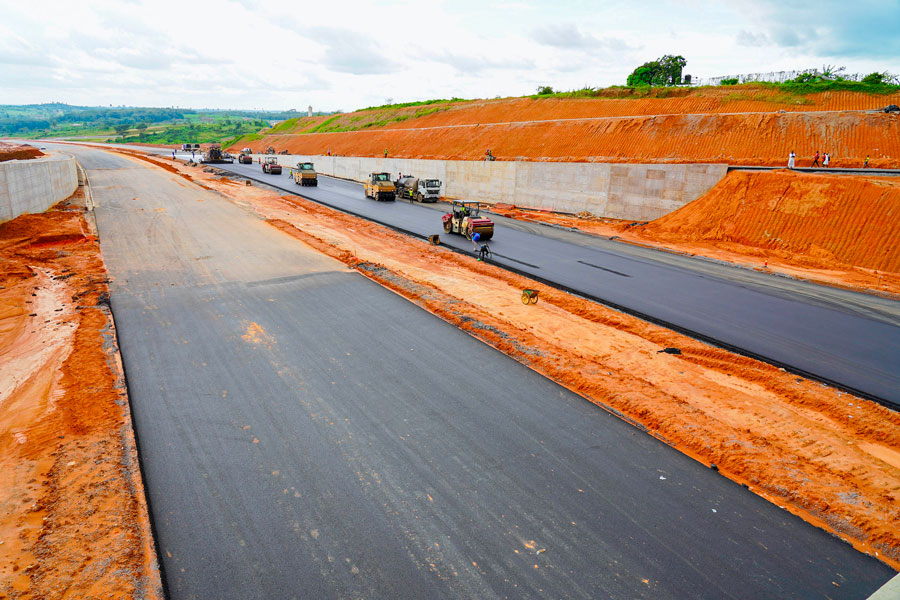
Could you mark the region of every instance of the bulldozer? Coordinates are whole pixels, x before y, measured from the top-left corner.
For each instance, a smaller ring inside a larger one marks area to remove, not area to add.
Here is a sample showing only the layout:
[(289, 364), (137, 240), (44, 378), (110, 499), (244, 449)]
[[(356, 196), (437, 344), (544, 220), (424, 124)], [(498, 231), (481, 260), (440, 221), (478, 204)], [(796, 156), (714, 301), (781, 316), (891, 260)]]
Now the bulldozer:
[(282, 168), (280, 164), (278, 164), (278, 159), (274, 157), (267, 157), (262, 165), (262, 169), (263, 173), (280, 175), (282, 172)]
[(253, 164), (253, 159), (252, 154), (253, 152), (251, 148), (243, 148), (240, 153), (237, 161), (241, 164)]
[(293, 177), (295, 184), (306, 186), (317, 186), (317, 175), (312, 162), (299, 162), (293, 173)]
[(366, 197), (378, 200), (395, 200), (396, 188), (390, 177), (390, 173), (382, 172), (380, 173), (370, 173), (368, 181), (364, 185)]
[(234, 161), (233, 157), (227, 153), (223, 153), (221, 146), (218, 144), (212, 144), (207, 151), (202, 154), (201, 163), (204, 164), (214, 164), (233, 163)]
[(463, 235), (470, 239), (476, 233), (480, 234), (480, 239), (484, 241), (491, 239), (494, 232), (494, 222), (489, 218), (480, 216), (480, 203), (453, 200), (451, 212), (443, 215), (442, 219), (445, 232)]

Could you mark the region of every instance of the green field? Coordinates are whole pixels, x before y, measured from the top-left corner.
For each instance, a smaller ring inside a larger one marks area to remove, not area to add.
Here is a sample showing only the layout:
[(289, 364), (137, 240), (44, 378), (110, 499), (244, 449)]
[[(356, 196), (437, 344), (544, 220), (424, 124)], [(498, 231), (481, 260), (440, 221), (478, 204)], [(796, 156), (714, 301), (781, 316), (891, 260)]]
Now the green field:
[(0, 137), (76, 139), (90, 141), (167, 144), (225, 142), (266, 129), (278, 122), (299, 116), (296, 111), (260, 111), (206, 110), (142, 107), (89, 107), (52, 103), (35, 105), (0, 105)]

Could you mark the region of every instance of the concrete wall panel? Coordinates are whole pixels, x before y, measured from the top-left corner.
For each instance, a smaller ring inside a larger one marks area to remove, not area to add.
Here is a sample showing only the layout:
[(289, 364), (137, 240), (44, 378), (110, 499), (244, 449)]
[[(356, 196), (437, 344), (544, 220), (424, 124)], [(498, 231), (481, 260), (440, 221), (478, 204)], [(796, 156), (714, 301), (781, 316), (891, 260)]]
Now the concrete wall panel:
[(515, 205), (570, 213), (589, 212), (598, 216), (630, 220), (650, 220), (663, 216), (702, 196), (725, 176), (728, 167), (718, 164), (626, 164), (504, 161), (454, 161), (392, 158), (278, 155), (279, 163), (289, 168), (301, 161), (309, 160), (315, 163), (318, 172), (356, 181), (364, 181), (370, 172), (389, 172), (394, 179), (400, 172), (424, 178), (437, 178), (444, 182), (442, 193), (445, 197)]
[(78, 181), (75, 159), (71, 155), (54, 153), (37, 159), (5, 161), (0, 163), (0, 222), (10, 220), (22, 214), (43, 212), (58, 202), (67, 198), (77, 189)]

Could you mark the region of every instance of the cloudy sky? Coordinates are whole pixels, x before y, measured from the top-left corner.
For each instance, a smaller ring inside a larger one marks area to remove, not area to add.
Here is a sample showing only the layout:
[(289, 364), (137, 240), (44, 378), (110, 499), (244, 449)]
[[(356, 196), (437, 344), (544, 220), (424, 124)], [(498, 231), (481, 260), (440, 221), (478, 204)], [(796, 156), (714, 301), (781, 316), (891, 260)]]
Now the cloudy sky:
[(238, 0), (86, 0), (82, 2), (47, 0), (0, 0), (0, 105), (59, 101), (73, 104), (282, 109), (348, 110), (373, 105), (437, 98), (484, 98), (530, 94), (540, 84), (563, 90), (621, 84), (634, 67), (665, 54), (681, 54), (688, 60), (685, 72), (701, 78), (762, 71), (794, 70), (829, 65), (847, 66), (847, 72), (900, 71), (900, 0), (797, 0), (711, 1), (691, 0), (603, 1), (470, 0), (398, 2), (388, 0), (307, 2)]

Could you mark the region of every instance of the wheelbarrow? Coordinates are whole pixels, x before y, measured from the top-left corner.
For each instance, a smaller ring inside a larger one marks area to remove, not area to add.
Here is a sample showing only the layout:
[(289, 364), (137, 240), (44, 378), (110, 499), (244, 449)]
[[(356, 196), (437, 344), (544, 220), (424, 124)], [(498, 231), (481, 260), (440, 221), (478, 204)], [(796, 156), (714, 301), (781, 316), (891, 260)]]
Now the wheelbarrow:
[(539, 291), (534, 289), (523, 289), (521, 299), (523, 304), (536, 304), (538, 301)]

